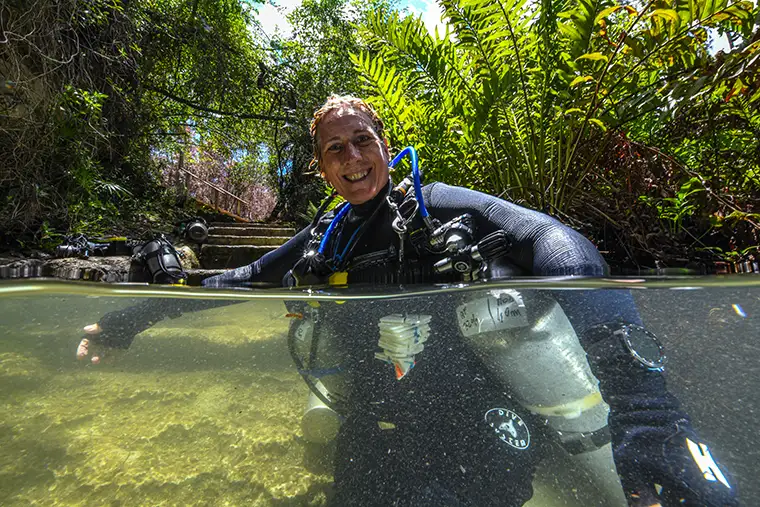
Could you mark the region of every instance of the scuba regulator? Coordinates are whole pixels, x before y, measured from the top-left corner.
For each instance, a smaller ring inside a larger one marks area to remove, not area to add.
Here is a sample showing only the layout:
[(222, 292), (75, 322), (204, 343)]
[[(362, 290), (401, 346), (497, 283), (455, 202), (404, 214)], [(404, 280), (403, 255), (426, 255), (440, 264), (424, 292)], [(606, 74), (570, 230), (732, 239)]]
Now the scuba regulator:
[(471, 214), (463, 214), (453, 219), (435, 230), (430, 240), (431, 245), (441, 245), (448, 256), (440, 260), (434, 264), (434, 270), (438, 273), (458, 272), (466, 277), (476, 271), (485, 269), (487, 262), (507, 254), (510, 249), (510, 243), (504, 231), (498, 230), (488, 235), (477, 243), (473, 245), (474, 226)]
[(78, 257), (86, 259), (92, 256), (104, 256), (129, 255), (131, 251), (131, 246), (125, 237), (107, 238), (104, 242), (92, 242), (83, 234), (79, 234), (66, 237), (64, 242), (56, 247), (55, 254), (57, 258), (65, 258)]

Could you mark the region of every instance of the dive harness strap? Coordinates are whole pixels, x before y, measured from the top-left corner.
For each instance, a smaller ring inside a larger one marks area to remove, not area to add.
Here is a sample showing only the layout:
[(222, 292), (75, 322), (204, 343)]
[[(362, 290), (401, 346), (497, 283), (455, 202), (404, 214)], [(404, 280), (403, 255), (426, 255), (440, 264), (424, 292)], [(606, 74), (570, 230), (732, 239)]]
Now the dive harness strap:
[(575, 455), (593, 451), (598, 449), (604, 446), (611, 441), (611, 436), (609, 428), (606, 424), (605, 426), (592, 432), (558, 432), (559, 441), (561, 446), (571, 455)]
[[(320, 208), (311, 225), (311, 238), (307, 244), (302, 258), (297, 261), (286, 277), (286, 285), (291, 286), (304, 286), (325, 284), (333, 273), (350, 270), (353, 258), (352, 253), (371, 224), (385, 206), (386, 199), (381, 200), (368, 218), (361, 223), (348, 240), (342, 252), (338, 252), (342, 235), (342, 229), (338, 233), (335, 238), (330, 234), (334, 228), (342, 228), (347, 212), (342, 208), (333, 216), (325, 215), (327, 204), (338, 194), (334, 193)], [(328, 249), (332, 249), (332, 256), (327, 254)], [(320, 245), (325, 242), (323, 253)], [(350, 206), (347, 202), (342, 206)], [(339, 223), (332, 224), (337, 219)]]

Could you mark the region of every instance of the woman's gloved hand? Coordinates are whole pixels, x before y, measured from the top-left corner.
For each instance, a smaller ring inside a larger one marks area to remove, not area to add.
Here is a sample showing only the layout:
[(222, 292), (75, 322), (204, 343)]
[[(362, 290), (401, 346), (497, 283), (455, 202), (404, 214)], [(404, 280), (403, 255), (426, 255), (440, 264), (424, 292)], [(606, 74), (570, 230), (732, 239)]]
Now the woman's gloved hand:
[(671, 505), (701, 507), (707, 506), (712, 507), (739, 506), (731, 477), (727, 476), (714, 459), (710, 450), (688, 426), (688, 422), (684, 421), (685, 428), (679, 428), (674, 434), (658, 445), (630, 445), (621, 452), (632, 456), (628, 459), (622, 459), (620, 451), (616, 457), (616, 463), (624, 489), (631, 505), (636, 506)]
[(107, 356), (111, 358), (115, 357), (114, 351), (117, 350), (107, 345), (103, 338), (103, 329), (99, 323), (86, 325), (83, 329), (87, 336), (80, 341), (77, 347), (76, 356), (78, 360), (86, 360), (88, 357), (93, 364), (98, 364)]

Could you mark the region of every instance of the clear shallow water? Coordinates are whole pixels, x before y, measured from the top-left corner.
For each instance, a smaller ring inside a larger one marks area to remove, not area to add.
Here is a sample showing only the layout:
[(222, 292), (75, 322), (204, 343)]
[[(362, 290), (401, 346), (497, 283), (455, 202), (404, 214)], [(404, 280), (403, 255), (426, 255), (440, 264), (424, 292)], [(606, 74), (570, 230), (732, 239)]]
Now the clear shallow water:
[[(330, 461), (304, 442), (300, 423), (309, 391), (293, 366), (286, 344), (289, 323), (282, 299), (341, 300), (360, 306), (378, 304), (380, 299), (404, 297), (404, 306), (431, 305), (451, 292), (462, 294), (484, 287), (413, 288), (404, 293), (383, 293), (377, 289), (307, 293), (275, 291), (206, 291), (198, 289), (22, 281), (0, 283), (0, 505), (324, 505), (331, 480)], [(732, 473), (745, 505), (759, 505), (760, 490), (756, 478), (760, 457), (756, 427), (760, 398), (760, 277), (716, 277), (635, 281), (514, 281), (497, 287), (518, 289), (631, 288), (645, 322), (664, 342), (668, 355), (669, 388), (679, 397), (697, 429)], [(214, 298), (246, 300), (240, 304), (196, 312), (163, 321), (139, 335), (130, 349), (107, 364), (96, 365), (75, 361), (74, 352), (83, 326), (97, 321), (103, 314), (152, 297)], [(558, 459), (544, 467), (536, 480), (536, 493), (529, 506), (600, 504), (591, 486)]]

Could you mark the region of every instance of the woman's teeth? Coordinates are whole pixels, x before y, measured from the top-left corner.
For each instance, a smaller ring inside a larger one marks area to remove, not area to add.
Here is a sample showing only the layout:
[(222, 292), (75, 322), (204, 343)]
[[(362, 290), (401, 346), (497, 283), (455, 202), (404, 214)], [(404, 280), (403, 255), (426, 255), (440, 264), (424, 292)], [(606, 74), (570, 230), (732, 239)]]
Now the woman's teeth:
[(370, 171), (367, 170), (360, 172), (347, 175), (343, 176), (350, 181), (355, 182), (364, 178), (369, 172)]

